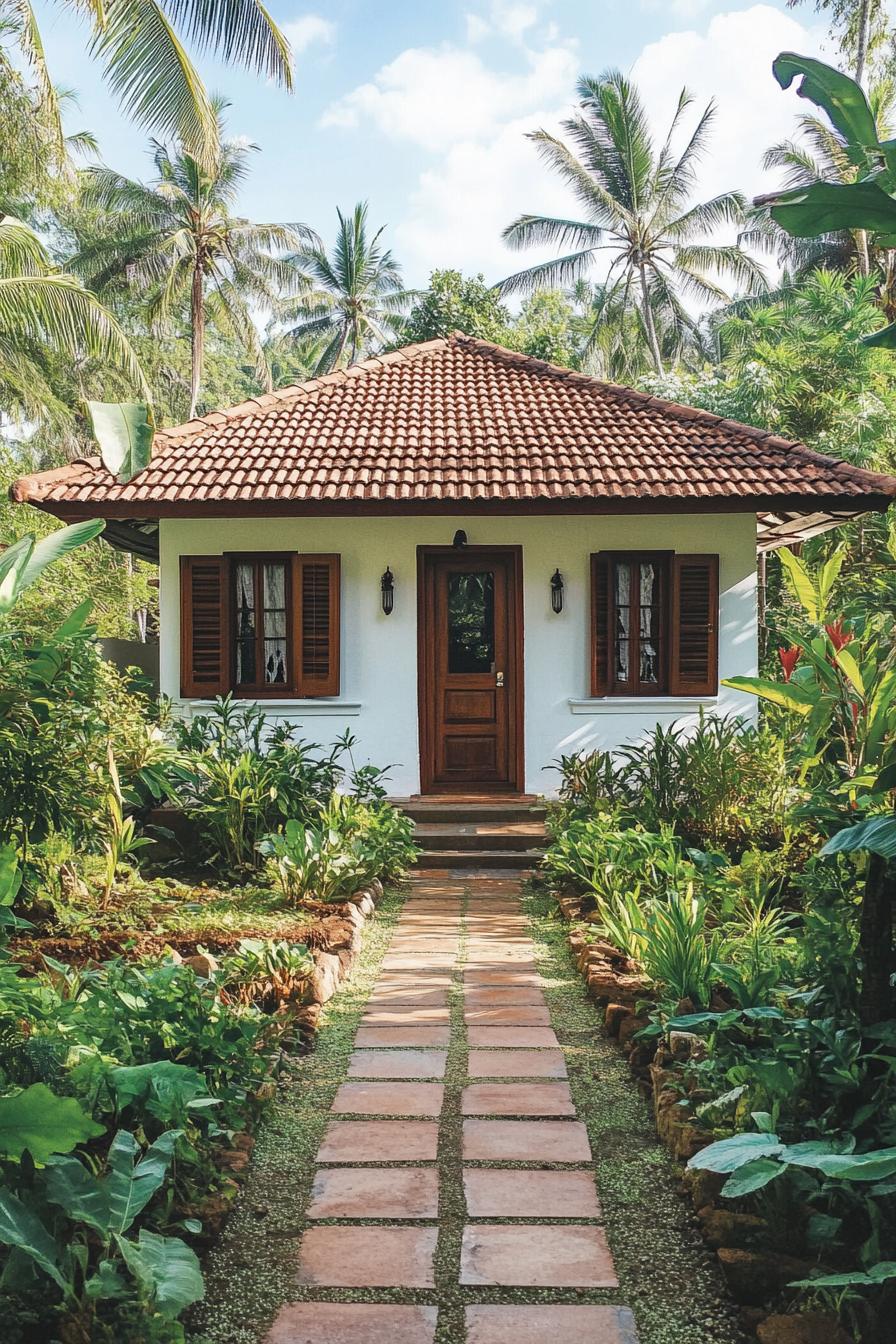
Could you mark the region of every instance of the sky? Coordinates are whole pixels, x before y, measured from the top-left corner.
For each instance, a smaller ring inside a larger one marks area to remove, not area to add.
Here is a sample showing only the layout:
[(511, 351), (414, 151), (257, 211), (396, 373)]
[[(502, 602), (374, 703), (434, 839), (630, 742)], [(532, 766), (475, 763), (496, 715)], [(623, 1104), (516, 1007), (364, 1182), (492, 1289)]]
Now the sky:
[[(524, 264), (501, 240), (501, 230), (521, 211), (566, 215), (575, 208), (563, 186), (543, 167), (525, 133), (543, 126), (555, 131), (572, 106), (577, 76), (617, 67), (636, 79), (657, 132), (664, 130), (683, 85), (694, 93), (693, 119), (711, 98), (718, 105), (715, 127), (699, 186), (703, 196), (736, 187), (752, 195), (770, 184), (759, 163), (764, 148), (786, 136), (801, 106), (793, 91), (782, 93), (771, 75), (771, 61), (781, 49), (832, 57), (824, 19), (809, 2), (791, 10), (783, 0), (743, 3), (733, 0), (360, 0), (335, 0), (306, 7), (298, 0), (272, 0), (268, 7), (289, 36), (296, 56), (296, 89), (292, 95), (251, 73), (199, 60), (208, 88), (229, 98), (228, 133), (259, 145), (239, 210), (258, 221), (302, 221), (332, 239), (336, 206), (349, 211), (358, 200), (368, 200), (371, 223), (381, 225), (410, 285), (424, 286), (433, 267), (454, 267), (496, 282)], [(78, 102), (67, 114), (67, 130), (89, 129), (98, 134), (103, 161), (131, 176), (151, 177), (146, 133), (123, 117), (86, 52), (86, 29), (67, 7), (41, 0), (35, 5), (53, 78), (76, 93)], [(531, 249), (525, 264), (550, 254)]]

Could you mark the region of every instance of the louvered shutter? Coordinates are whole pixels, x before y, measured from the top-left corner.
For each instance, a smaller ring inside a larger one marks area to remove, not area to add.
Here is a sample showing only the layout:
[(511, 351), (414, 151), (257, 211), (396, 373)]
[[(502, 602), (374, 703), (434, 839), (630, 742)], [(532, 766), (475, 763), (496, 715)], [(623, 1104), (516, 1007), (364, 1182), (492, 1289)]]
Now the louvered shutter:
[(671, 665), (670, 692), (679, 695), (715, 695), (718, 688), (718, 620), (719, 610), (718, 556), (709, 554), (683, 555), (673, 557), (671, 620)]
[(294, 590), (297, 685), (298, 694), (304, 697), (339, 695), (340, 647), (340, 556), (332, 554), (301, 554), (296, 557)]
[(591, 590), (592, 612), (591, 651), (591, 694), (597, 696), (608, 695), (609, 689), (611, 655), (610, 644), (610, 585), (611, 559), (607, 553), (598, 553), (591, 556)]
[(229, 688), (227, 631), (229, 606), (226, 576), (228, 572), (226, 560), (220, 556), (181, 556), (181, 696), (207, 698), (226, 693)]

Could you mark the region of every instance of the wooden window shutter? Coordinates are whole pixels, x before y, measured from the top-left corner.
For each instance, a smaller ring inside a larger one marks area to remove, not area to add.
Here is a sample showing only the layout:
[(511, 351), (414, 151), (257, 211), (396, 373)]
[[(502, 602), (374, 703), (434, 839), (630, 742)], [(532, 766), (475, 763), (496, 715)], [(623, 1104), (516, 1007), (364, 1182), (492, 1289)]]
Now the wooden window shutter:
[(223, 556), (181, 556), (181, 696), (207, 698), (225, 694), (229, 688), (229, 656), (228, 633), (229, 598), (227, 582), (228, 566)]
[(597, 697), (608, 694), (610, 687), (610, 672), (611, 656), (610, 637), (611, 559), (607, 553), (598, 553), (591, 556), (591, 594), (592, 616), (591, 643), (591, 694)]
[(338, 695), (340, 688), (340, 556), (335, 554), (299, 554), (295, 559), (293, 591), (296, 615), (295, 624), (295, 655), (297, 691), (301, 697), (330, 696)]
[(718, 556), (710, 554), (689, 555), (681, 554), (673, 557), (671, 619), (671, 663), (670, 692), (679, 695), (715, 695), (718, 689), (718, 633), (719, 599)]

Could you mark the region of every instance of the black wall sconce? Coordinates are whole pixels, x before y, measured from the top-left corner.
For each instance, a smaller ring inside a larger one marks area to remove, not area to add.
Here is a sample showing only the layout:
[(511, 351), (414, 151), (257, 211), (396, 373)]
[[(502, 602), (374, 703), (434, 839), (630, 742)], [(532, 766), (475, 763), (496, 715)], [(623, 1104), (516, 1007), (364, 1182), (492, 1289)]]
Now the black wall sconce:
[(466, 547), (468, 543), (466, 533), (463, 529), (459, 529), (455, 532), (452, 544), (454, 548), (460, 549)]
[(556, 614), (560, 614), (563, 609), (564, 582), (558, 567), (554, 573), (550, 581), (552, 610)]
[(381, 579), (381, 593), (382, 609), (384, 614), (388, 615), (392, 613), (394, 604), (394, 576), (388, 566)]

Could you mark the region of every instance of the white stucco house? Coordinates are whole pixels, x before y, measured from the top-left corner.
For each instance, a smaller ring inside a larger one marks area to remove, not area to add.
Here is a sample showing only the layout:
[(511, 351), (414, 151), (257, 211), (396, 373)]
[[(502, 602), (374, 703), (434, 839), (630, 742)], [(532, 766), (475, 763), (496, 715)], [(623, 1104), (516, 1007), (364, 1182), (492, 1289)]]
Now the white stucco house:
[(722, 678), (755, 672), (757, 661), (757, 551), (795, 541), (869, 510), (884, 510), (896, 495), (896, 480), (860, 470), (775, 436), (458, 335), (409, 347), (159, 433), (150, 465), (127, 484), (118, 484), (95, 458), (18, 481), (11, 494), (65, 519), (104, 516), (110, 543), (160, 560), (160, 689), (189, 715), (223, 692), (257, 700), (271, 715), (300, 723), (305, 737), (328, 742), (349, 728), (358, 740), (358, 758), (392, 766), (392, 788), (399, 794), (550, 793), (556, 777), (544, 770), (559, 754), (631, 741), (654, 726), (708, 711), (752, 713), (752, 704), (720, 686)]

